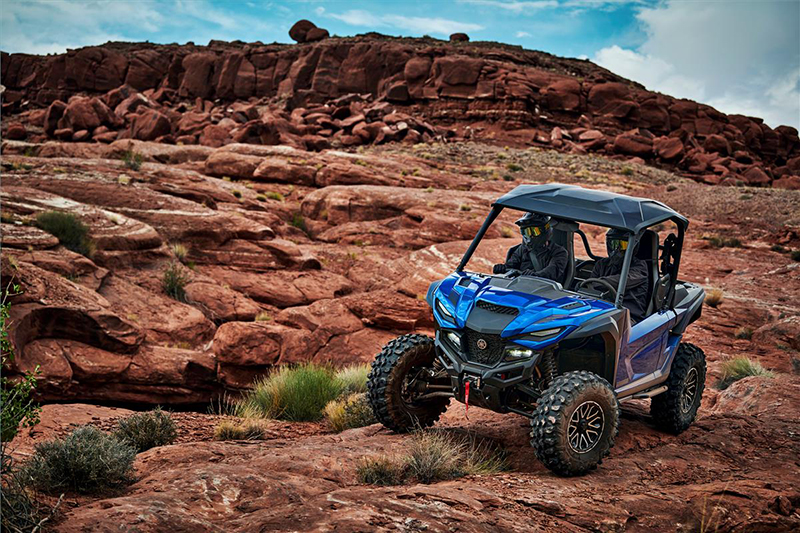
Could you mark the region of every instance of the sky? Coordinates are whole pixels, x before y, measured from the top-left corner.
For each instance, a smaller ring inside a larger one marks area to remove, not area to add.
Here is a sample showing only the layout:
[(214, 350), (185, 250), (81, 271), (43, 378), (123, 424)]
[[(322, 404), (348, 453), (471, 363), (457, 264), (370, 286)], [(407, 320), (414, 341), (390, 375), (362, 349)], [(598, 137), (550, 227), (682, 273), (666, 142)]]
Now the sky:
[(347, 36), (372, 31), (399, 36), (429, 36), (446, 39), (453, 32), (467, 32), (473, 40), (500, 41), (567, 57), (586, 58), (620, 75), (636, 81), (653, 90), (706, 103), (721, 111), (760, 117), (772, 127), (785, 124), (800, 128), (800, 0), (401, 0), (272, 0), (268, 1), (248, 0), (0, 0), (0, 49), (8, 52), (53, 53), (112, 40), (207, 44), (210, 39), (291, 43), (287, 31), (295, 21), (305, 17), (334, 35)]

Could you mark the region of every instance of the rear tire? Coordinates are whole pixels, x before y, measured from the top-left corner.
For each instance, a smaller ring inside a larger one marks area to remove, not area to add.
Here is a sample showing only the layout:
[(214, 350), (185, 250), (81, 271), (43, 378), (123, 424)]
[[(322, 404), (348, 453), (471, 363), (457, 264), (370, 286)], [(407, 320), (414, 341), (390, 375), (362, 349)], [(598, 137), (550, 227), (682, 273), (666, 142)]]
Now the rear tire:
[(555, 378), (538, 403), (532, 420), (531, 443), (539, 460), (549, 469), (557, 474), (567, 476), (581, 475), (595, 468), (609, 452), (618, 433), (619, 419), (619, 404), (614, 390), (606, 380), (588, 371), (567, 372)]
[(667, 391), (652, 398), (651, 403), (651, 413), (657, 426), (665, 431), (675, 434), (679, 434), (688, 428), (695, 420), (704, 389), (706, 373), (706, 364), (704, 352), (698, 347), (689, 343), (681, 343), (671, 367), (670, 375), (665, 383), (669, 387)]
[(378, 421), (388, 428), (401, 433), (415, 429), (429, 427), (435, 423), (448, 406), (449, 398), (435, 398), (418, 402), (411, 402), (404, 399), (403, 390), (406, 378), (412, 371), (432, 366), (436, 356), (435, 351), (434, 340), (428, 336), (416, 334), (407, 334), (391, 340), (375, 358), (367, 383), (369, 402)]

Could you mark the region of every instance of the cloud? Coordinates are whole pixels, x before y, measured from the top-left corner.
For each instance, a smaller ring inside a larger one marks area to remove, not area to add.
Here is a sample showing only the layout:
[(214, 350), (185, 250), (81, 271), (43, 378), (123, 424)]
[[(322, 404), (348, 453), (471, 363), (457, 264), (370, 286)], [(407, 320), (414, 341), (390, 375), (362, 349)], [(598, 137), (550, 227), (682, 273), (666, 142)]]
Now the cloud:
[(519, 1), (490, 0), (458, 0), (462, 3), (477, 5), (501, 9), (507, 10), (516, 13), (521, 13), (525, 11), (532, 11), (552, 7), (556, 7), (560, 4), (554, 0)]
[(524, 38), (529, 37), (532, 35), (531, 34), (525, 31), (519, 31), (514, 35), (518, 38)]
[(419, 34), (436, 34), (447, 35), (457, 32), (464, 32), (482, 30), (483, 26), (477, 24), (460, 22), (442, 18), (411, 17), (389, 14), (378, 16), (364, 10), (353, 9), (339, 14), (329, 12), (328, 16), (341, 21), (349, 25), (374, 28), (387, 27), (392, 27)]
[(739, 113), (763, 118), (772, 128), (783, 123), (800, 128), (800, 33), (797, 28), (797, 21), (800, 16), (800, 4), (792, 2), (721, 3), (703, 4), (670, 1), (654, 7), (640, 8), (637, 18), (647, 38), (636, 50), (613, 45), (597, 51), (592, 59), (598, 64), (620, 75), (644, 84), (649, 89), (706, 103), (726, 113)]

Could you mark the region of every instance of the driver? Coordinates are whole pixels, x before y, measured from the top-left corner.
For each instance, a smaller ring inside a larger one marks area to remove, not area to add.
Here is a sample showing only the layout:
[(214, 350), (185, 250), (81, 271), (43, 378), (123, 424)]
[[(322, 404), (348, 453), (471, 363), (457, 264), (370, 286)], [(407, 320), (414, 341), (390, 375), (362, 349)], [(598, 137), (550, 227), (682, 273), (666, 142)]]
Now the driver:
[[(622, 230), (611, 228), (606, 235), (606, 244), (608, 257), (599, 259), (594, 266), (590, 277), (603, 279), (610, 283), (613, 287), (617, 288), (620, 279), (625, 253), (628, 247), (629, 233)], [(636, 322), (644, 318), (647, 307), (647, 296), (648, 268), (646, 262), (635, 255), (632, 258), (623, 299), (623, 306), (630, 310), (632, 319)]]
[(534, 213), (528, 213), (515, 222), (520, 228), (523, 242), (511, 248), (508, 252), (506, 262), (494, 265), (493, 274), (502, 274), (512, 269), (518, 270), (524, 275), (535, 276), (549, 279), (561, 283), (564, 279), (569, 259), (567, 250), (563, 247), (550, 241), (553, 232), (550, 222), (550, 217)]

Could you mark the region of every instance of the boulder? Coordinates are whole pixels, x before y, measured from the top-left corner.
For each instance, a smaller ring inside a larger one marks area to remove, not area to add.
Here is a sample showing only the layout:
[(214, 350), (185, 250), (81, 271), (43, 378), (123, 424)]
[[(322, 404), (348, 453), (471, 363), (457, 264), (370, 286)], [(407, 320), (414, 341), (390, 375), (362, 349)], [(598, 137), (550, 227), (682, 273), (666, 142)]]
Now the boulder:
[(707, 136), (703, 144), (704, 149), (708, 152), (715, 152), (724, 155), (729, 155), (731, 151), (730, 145), (728, 141), (724, 136), (716, 134), (712, 134)]
[(563, 79), (549, 85), (543, 90), (544, 96), (543, 100), (546, 107), (553, 111), (574, 111), (579, 110), (581, 103), (581, 85), (577, 80), (571, 79)]
[(450, 35), (449, 40), (452, 42), (467, 42), (469, 41), (469, 37), (466, 33), (462, 33), (458, 32), (459, 33), (454, 33)]
[(653, 140), (644, 135), (640, 134), (638, 130), (633, 130), (619, 135), (614, 139), (613, 148), (616, 153), (646, 158), (652, 156), (653, 150)]
[(659, 137), (654, 140), (653, 148), (657, 156), (664, 161), (676, 161), (683, 157), (684, 153), (684, 145), (679, 138), (673, 137)]
[(322, 28), (314, 27), (309, 30), (305, 35), (305, 42), (311, 42), (320, 41), (329, 37), (330, 36), (328, 30)]
[(5, 138), (12, 140), (23, 140), (27, 138), (27, 131), (24, 125), (18, 122), (15, 122), (9, 125), (5, 133)]
[(744, 181), (749, 185), (758, 186), (767, 186), (771, 183), (771, 178), (758, 166), (754, 165), (743, 174)]
[(67, 107), (66, 103), (57, 99), (48, 107), (44, 117), (43, 129), (47, 134), (52, 136), (58, 127), (58, 124), (64, 113)]
[(147, 141), (153, 140), (171, 133), (171, 126), (168, 118), (163, 114), (153, 109), (147, 109), (143, 112), (135, 115), (130, 126), (130, 134), (131, 138)]
[(309, 31), (317, 27), (316, 25), (310, 21), (303, 19), (296, 22), (290, 29), (288, 33), (291, 38), (295, 41), (299, 43), (306, 42), (306, 37)]

